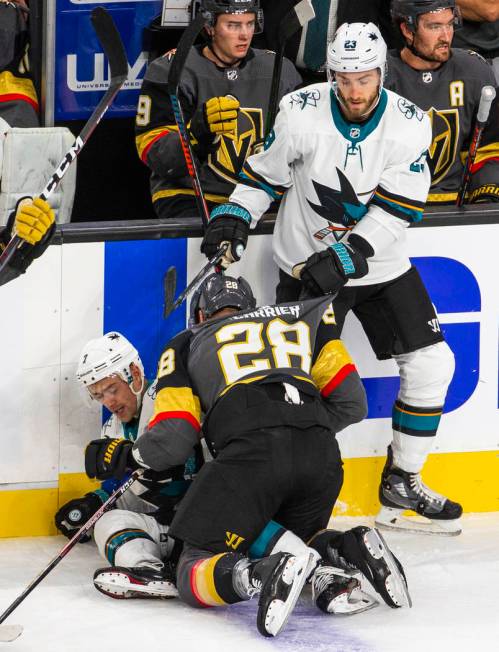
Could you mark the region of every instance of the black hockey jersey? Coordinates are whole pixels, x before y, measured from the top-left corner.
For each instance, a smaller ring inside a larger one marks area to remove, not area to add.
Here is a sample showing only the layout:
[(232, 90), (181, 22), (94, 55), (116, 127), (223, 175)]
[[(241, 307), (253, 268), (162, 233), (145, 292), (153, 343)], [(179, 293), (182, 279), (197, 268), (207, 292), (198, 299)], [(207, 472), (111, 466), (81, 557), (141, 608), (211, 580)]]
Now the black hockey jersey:
[[(402, 61), (398, 53), (391, 51), (388, 57), (388, 75), (385, 86), (407, 98), (428, 113), (432, 123), (433, 138), (428, 159), (432, 174), (432, 182), (427, 203), (455, 203), (463, 175), (463, 162), (466, 157), (483, 86), (495, 84), (492, 68), (478, 55), (469, 51), (452, 48), (452, 57), (437, 70), (427, 71), (419, 71), (412, 68)], [(486, 178), (488, 165), (497, 166), (496, 160), (499, 154), (499, 140), (490, 135), (487, 140), (487, 150), (480, 149), (477, 158), (482, 164), (472, 182), (470, 193), (482, 185), (481, 177)]]
[[(237, 68), (220, 68), (203, 55), (201, 46), (192, 48), (185, 65), (179, 90), (179, 97), (187, 124), (196, 110), (212, 97), (231, 95), (240, 101), (240, 107), (236, 138), (222, 135), (220, 145), (213, 154), (198, 152), (200, 167), (200, 181), (207, 201), (212, 204), (225, 202), (236, 184), (239, 173), (246, 158), (262, 145), (274, 59), (274, 52), (250, 49), (246, 57)], [(146, 73), (139, 100), (136, 121), (136, 144), (140, 159), (151, 168), (151, 188), (153, 204), (168, 199), (172, 217), (179, 215), (179, 206), (186, 206), (185, 196), (193, 198), (188, 203), (191, 215), (195, 214), (194, 194), (184, 161), (167, 87), (167, 82), (172, 56), (166, 55), (152, 62)], [(291, 63), (285, 59), (281, 77), (279, 98), (299, 85), (301, 79)]]
[[(159, 361), (157, 391), (153, 415), (148, 428), (134, 445), (134, 454), (139, 462), (158, 470), (183, 462), (198, 440), (201, 427), (201, 415), (205, 415), (203, 429), (205, 437), (210, 436), (209, 420), (215, 406), (228, 423), (235, 409), (238, 413), (238, 428), (249, 429), (255, 416), (249, 406), (241, 406), (230, 400), (231, 392), (241, 384), (287, 382), (299, 387), (305, 393), (317, 397), (322, 396), (327, 424), (320, 424), (336, 432), (352, 423), (351, 414), (358, 413), (357, 404), (364, 400), (364, 393), (355, 365), (340, 339), (329, 297), (275, 306), (266, 306), (208, 322), (178, 335), (169, 343)], [(259, 428), (286, 424), (259, 422)], [(279, 421), (280, 415), (268, 415), (267, 419)]]

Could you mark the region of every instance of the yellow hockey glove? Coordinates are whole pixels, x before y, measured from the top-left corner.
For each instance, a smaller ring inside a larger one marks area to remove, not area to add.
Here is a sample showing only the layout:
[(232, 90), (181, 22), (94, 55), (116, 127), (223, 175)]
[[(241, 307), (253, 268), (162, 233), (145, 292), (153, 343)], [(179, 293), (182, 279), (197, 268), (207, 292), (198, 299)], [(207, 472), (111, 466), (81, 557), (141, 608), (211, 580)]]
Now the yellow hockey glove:
[(18, 208), (15, 220), (15, 231), (17, 235), (31, 245), (40, 242), (54, 222), (55, 218), (54, 212), (48, 203), (40, 198), (36, 198), (22, 203)]
[(208, 141), (213, 141), (217, 136), (222, 135), (234, 136), (237, 129), (237, 119), (240, 105), (238, 100), (230, 96), (225, 97), (214, 97), (206, 101), (193, 116), (190, 127), (191, 133), (198, 142), (202, 143)]

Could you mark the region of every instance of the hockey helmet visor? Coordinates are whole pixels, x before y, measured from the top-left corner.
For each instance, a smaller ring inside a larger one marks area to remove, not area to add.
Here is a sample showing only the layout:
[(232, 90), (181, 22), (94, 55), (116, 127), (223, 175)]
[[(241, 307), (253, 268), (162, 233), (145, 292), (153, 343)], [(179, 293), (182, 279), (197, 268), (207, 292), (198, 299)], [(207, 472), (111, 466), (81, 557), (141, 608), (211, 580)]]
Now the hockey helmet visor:
[(435, 13), (447, 9), (452, 9), (454, 17), (454, 29), (459, 29), (462, 25), (462, 20), (460, 11), (456, 4), (455, 0), (392, 0), (390, 11), (393, 23), (397, 25), (404, 21), (412, 32), (416, 31), (419, 16), (429, 13)]
[(199, 11), (203, 14), (209, 27), (214, 27), (217, 15), (226, 14), (238, 14), (255, 13), (255, 34), (263, 33), (264, 19), (263, 11), (260, 6), (260, 0), (201, 0)]

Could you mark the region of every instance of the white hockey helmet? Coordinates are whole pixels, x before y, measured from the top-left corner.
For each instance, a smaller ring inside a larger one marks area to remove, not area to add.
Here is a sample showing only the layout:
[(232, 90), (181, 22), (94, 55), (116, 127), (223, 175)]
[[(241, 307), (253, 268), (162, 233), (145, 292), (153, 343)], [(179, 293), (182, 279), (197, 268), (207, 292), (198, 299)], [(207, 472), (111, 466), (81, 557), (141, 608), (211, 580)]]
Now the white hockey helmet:
[(76, 376), (77, 380), (86, 388), (103, 379), (112, 376), (119, 376), (130, 385), (132, 381), (130, 366), (132, 362), (141, 370), (143, 385), (144, 381), (144, 368), (137, 350), (123, 335), (117, 332), (109, 332), (98, 338), (90, 340), (80, 353)]
[(327, 46), (327, 71), (330, 82), (334, 84), (334, 77), (336, 72), (350, 73), (367, 71), (379, 68), (381, 73), (381, 85), (386, 74), (387, 47), (379, 29), (373, 22), (367, 23), (343, 23), (336, 32), (334, 38)]

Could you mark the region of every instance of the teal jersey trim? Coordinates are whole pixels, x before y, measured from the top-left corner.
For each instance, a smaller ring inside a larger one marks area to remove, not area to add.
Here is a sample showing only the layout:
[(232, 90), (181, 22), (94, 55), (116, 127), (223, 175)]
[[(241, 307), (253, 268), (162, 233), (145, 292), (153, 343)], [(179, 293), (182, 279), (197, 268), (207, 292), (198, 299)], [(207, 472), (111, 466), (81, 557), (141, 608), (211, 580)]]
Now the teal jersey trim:
[(331, 88), (330, 95), (331, 111), (334, 123), (339, 132), (354, 145), (356, 145), (366, 139), (378, 126), (387, 106), (388, 96), (384, 88), (382, 89), (380, 99), (376, 108), (370, 118), (361, 123), (350, 122), (346, 120), (341, 112), (339, 104), (333, 90)]
[(264, 191), (274, 200), (280, 201), (282, 198), (282, 194), (278, 194), (274, 191), (270, 185), (266, 184), (259, 180), (254, 180), (250, 178), (247, 174), (242, 171), (239, 173), (239, 177), (243, 180), (247, 180), (253, 184), (257, 185)]

